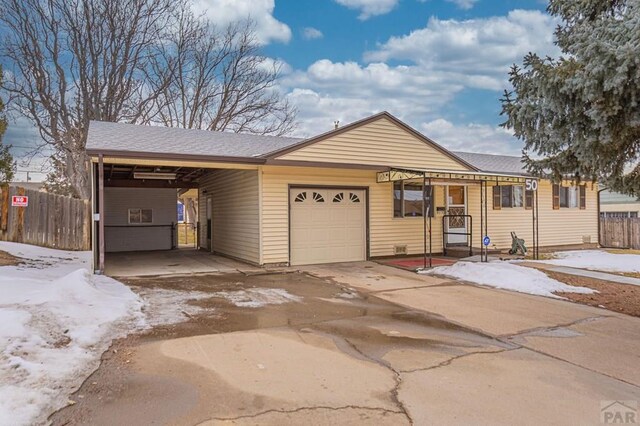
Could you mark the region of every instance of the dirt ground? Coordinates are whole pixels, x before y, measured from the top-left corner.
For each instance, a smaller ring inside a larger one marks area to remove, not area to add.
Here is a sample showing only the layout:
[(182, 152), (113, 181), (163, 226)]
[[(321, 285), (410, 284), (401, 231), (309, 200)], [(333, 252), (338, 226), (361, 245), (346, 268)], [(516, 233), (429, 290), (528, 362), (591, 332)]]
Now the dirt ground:
[(3, 251), (0, 251), (0, 267), (3, 266), (12, 266), (17, 265), (20, 263), (20, 259), (11, 255), (10, 254)]
[(567, 293), (555, 293), (574, 302), (607, 309), (624, 314), (640, 317), (640, 286), (631, 285), (605, 281), (555, 272), (549, 271), (543, 271), (552, 278), (569, 285), (587, 287), (598, 291), (598, 293), (589, 294)]

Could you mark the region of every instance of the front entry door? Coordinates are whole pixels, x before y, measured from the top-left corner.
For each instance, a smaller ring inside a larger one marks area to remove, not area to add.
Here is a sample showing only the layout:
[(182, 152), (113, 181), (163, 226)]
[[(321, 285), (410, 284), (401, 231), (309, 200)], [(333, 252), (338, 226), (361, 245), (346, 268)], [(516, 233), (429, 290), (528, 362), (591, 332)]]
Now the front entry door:
[[(447, 214), (452, 215), (462, 215), (466, 214), (466, 186), (447, 186)], [(468, 232), (466, 227), (467, 221), (465, 217), (459, 216), (449, 216), (446, 222), (448, 232), (463, 233)], [(447, 244), (467, 244), (467, 235), (453, 234), (447, 234)]]

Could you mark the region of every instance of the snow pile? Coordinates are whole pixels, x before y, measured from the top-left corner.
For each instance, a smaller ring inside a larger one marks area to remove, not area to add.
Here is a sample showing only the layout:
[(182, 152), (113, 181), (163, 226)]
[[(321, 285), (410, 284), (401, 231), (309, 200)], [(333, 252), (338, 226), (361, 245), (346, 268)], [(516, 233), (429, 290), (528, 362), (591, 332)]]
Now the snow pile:
[(192, 291), (183, 291), (159, 288), (135, 287), (131, 289), (140, 296), (144, 301), (144, 306), (142, 310), (145, 316), (147, 328), (159, 325), (176, 324), (188, 320), (188, 317), (204, 313), (207, 309), (191, 304), (190, 301), (204, 299), (213, 297), (211, 293)]
[(0, 267), (0, 424), (26, 424), (43, 423), (48, 414), (66, 404), (67, 396), (98, 366), (100, 357), (114, 339), (126, 335), (128, 331), (145, 323), (140, 310), (143, 303), (126, 285), (104, 276), (95, 276), (89, 273), (90, 252), (68, 252), (12, 243), (0, 242), (0, 249), (27, 260), (23, 265)]
[(483, 285), (525, 293), (556, 298), (555, 292), (580, 293), (588, 294), (596, 292), (589, 288), (584, 287), (570, 286), (548, 277), (545, 273), (535, 269), (516, 265), (508, 262), (497, 261), (486, 263), (480, 263), (459, 261), (453, 265), (436, 267), (430, 270), (420, 271), (424, 274), (438, 274)]
[(236, 306), (243, 307), (258, 308), (270, 304), (281, 304), (291, 302), (300, 302), (303, 298), (291, 294), (283, 289), (259, 288), (252, 288), (252, 289), (233, 291), (226, 291), (216, 292), (209, 295), (211, 297), (219, 297), (227, 300)]
[(612, 272), (640, 273), (640, 255), (634, 254), (615, 254), (600, 250), (576, 250), (578, 251), (554, 252), (554, 259), (539, 261), (544, 263), (570, 267), (581, 268)]

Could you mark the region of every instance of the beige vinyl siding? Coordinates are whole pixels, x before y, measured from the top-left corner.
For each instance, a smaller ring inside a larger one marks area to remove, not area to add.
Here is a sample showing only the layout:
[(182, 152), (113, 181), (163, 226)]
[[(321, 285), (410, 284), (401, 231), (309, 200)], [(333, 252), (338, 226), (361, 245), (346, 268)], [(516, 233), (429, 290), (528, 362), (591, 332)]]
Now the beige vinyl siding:
[[(289, 185), (312, 185), (366, 187), (369, 191), (370, 256), (393, 256), (394, 245), (407, 245), (409, 254), (417, 254), (423, 252), (423, 218), (393, 218), (393, 196), (391, 183), (380, 184), (376, 183), (376, 172), (372, 171), (305, 167), (263, 166), (262, 171), (262, 226), (263, 246), (262, 261), (266, 264), (289, 262), (289, 197)], [(433, 247), (435, 252), (441, 251), (441, 221), (434, 217), (433, 222)], [(442, 200), (442, 187), (436, 187), (436, 194)]]
[[(597, 213), (597, 187), (586, 184), (586, 209), (582, 210), (578, 208), (561, 208), (553, 211), (552, 196), (552, 185), (550, 181), (542, 180), (539, 184), (538, 194), (539, 210), (539, 240), (540, 246), (553, 246), (583, 244), (583, 237), (588, 237), (592, 243), (597, 243), (598, 224)], [(488, 234), (491, 239), (491, 247), (495, 246), (499, 249), (509, 248), (511, 244), (510, 232), (515, 231), (519, 238), (523, 238), (527, 247), (532, 247), (532, 211), (524, 208), (503, 208), (499, 210), (493, 210), (492, 197), (492, 187), (488, 186), (487, 191), (489, 201), (488, 210)], [(473, 216), (474, 229), (479, 229), (480, 207), (480, 192), (479, 185), (473, 185), (468, 188), (469, 199), (468, 210)], [(480, 235), (475, 231), (473, 246), (478, 248), (480, 244)], [(571, 185), (568, 181), (564, 185)]]
[(369, 165), (380, 165), (411, 168), (426, 168), (444, 170), (468, 170), (469, 168), (398, 126), (386, 118), (380, 119), (280, 156), (277, 160), (288, 160), (318, 162), (326, 162)]
[(259, 210), (259, 191), (258, 172), (247, 170), (215, 170), (204, 176), (201, 180), (199, 195), (200, 241), (201, 247), (206, 247), (206, 198), (212, 196), (212, 247), (214, 252), (255, 263), (260, 263)]

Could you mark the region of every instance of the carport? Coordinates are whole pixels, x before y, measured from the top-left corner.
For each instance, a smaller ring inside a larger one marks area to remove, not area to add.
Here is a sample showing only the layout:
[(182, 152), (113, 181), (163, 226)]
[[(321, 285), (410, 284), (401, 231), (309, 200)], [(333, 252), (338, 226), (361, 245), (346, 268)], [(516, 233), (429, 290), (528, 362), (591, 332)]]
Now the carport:
[[(191, 167), (143, 162), (133, 164), (113, 159), (105, 161), (102, 154), (94, 166), (94, 210), (96, 214), (94, 224), (96, 250), (98, 270), (104, 270), (112, 258), (115, 262), (122, 263), (124, 259), (131, 263), (136, 261), (135, 253), (144, 253), (144, 258), (149, 259), (151, 252), (178, 250), (177, 219), (177, 199), (179, 190), (198, 188), (198, 181), (208, 170), (201, 167)], [(193, 245), (190, 250), (180, 249), (182, 259), (189, 255), (186, 251), (196, 252)], [(119, 270), (123, 268), (112, 265)], [(157, 258), (162, 259), (161, 253)]]
[[(94, 271), (104, 273), (111, 259), (126, 268), (127, 263), (145, 264), (161, 273), (182, 268), (184, 272), (214, 272), (228, 268), (221, 256), (255, 265), (260, 264), (259, 217), (259, 166), (266, 161), (259, 157), (263, 152), (278, 149), (298, 139), (140, 125), (92, 121), (88, 132), (86, 150), (91, 159)], [(191, 234), (190, 244), (180, 244), (177, 231), (178, 217), (178, 198), (186, 193), (198, 199), (196, 212), (191, 211), (191, 217), (197, 217), (195, 235)]]
[[(440, 217), (443, 222), (442, 233), (444, 255), (447, 253), (447, 237), (453, 235), (460, 235), (465, 237), (470, 257), (474, 252), (473, 245), (476, 240), (480, 251), (479, 261), (488, 262), (488, 242), (483, 241), (489, 236), (488, 206), (492, 198), (496, 196), (496, 192), (488, 193), (488, 186), (500, 189), (500, 185), (524, 184), (527, 189), (527, 202), (531, 204), (532, 250), (533, 258), (537, 259), (539, 255), (539, 224), (537, 179), (529, 176), (466, 171), (452, 171), (421, 169), (412, 169), (390, 168), (390, 170), (378, 172), (376, 179), (377, 183), (416, 182), (421, 184), (422, 190), (423, 245), (424, 249), (423, 258), (423, 268), (433, 268), (432, 238), (432, 230), (434, 198), (434, 185), (445, 185), (454, 184), (474, 186), (479, 186), (479, 223), (473, 224), (473, 215), (467, 213), (466, 207), (459, 212), (449, 209)], [(444, 224), (454, 222), (463, 223), (464, 232), (457, 232), (447, 228)]]

